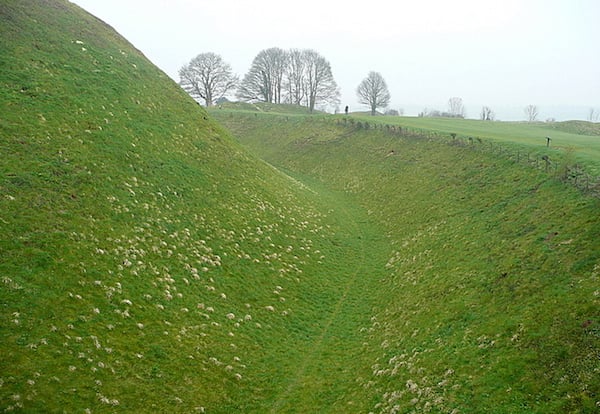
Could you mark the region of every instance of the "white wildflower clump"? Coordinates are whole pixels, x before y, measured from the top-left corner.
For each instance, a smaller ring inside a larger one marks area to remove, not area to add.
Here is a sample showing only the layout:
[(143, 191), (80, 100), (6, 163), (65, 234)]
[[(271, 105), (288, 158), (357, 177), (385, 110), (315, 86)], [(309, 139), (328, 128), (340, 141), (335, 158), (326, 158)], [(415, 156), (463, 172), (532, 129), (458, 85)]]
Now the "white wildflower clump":
[(118, 400), (116, 399), (110, 399), (105, 396), (101, 395), (103, 394), (98, 394), (98, 398), (101, 403), (113, 406), (117, 406), (120, 404)]
[[(424, 367), (420, 366), (420, 354), (424, 352), (432, 352), (431, 348), (420, 351), (413, 350), (412, 354), (405, 353), (392, 356), (386, 364), (376, 364), (372, 366), (373, 375), (402, 379), (402, 382), (393, 381), (388, 383), (393, 387), (394, 382), (400, 389), (392, 389), (382, 390), (383, 401), (376, 406), (380, 412), (400, 412), (399, 405), (400, 400), (412, 405), (415, 412), (451, 412), (453, 408), (445, 397), (450, 388), (454, 389), (459, 385), (452, 385), (455, 370), (449, 367), (442, 373), (438, 375), (428, 374)], [(373, 317), (372, 322), (377, 318)]]
[(410, 379), (406, 381), (406, 387), (408, 390), (412, 392), (416, 392), (418, 389), (418, 385), (412, 380)]

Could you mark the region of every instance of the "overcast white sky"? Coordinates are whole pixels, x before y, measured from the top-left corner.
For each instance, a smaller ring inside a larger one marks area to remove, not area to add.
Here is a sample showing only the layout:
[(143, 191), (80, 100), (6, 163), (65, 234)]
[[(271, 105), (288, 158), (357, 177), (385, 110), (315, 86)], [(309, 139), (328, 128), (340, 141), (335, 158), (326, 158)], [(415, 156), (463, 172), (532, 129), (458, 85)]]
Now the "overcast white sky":
[(382, 73), (392, 96), (391, 108), (404, 108), (407, 115), (414, 115), (424, 108), (446, 110), (448, 98), (455, 96), (462, 97), (469, 117), (477, 118), (482, 105), (489, 105), (503, 121), (524, 119), (522, 107), (529, 104), (539, 105), (541, 118), (585, 119), (590, 107), (600, 109), (600, 0), (382, 0), (376, 1), (329, 0), (71, 0), (112, 26), (172, 78), (178, 82), (178, 69), (199, 53), (212, 52), (221, 55), (241, 78), (247, 71), (257, 53), (270, 47), (315, 49), (329, 61), (342, 94), (342, 106), (349, 105), (351, 110), (360, 110), (354, 89), (370, 70)]

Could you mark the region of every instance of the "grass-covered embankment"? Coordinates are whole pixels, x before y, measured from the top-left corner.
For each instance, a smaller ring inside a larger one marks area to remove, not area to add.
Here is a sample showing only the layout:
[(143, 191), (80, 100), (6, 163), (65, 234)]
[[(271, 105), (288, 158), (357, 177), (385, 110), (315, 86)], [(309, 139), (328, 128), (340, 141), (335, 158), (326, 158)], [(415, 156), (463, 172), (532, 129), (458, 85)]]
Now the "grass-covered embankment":
[(344, 193), (386, 231), (384, 235), (393, 247), (378, 294), (380, 307), (372, 312), (371, 338), (385, 338), (368, 350), (377, 354), (370, 377), (362, 379), (363, 386), (379, 394), (379, 401), (372, 409), (377, 412), (411, 411), (458, 412), (595, 412), (599, 399), (599, 345), (600, 339), (599, 244), (600, 226), (598, 202), (559, 182), (547, 174), (484, 151), (475, 151), (443, 140), (402, 137), (380, 130), (366, 130), (312, 118), (238, 115), (214, 112), (243, 144), (276, 166)]
[[(369, 368), (355, 351), (361, 339), (359, 326), (368, 322), (369, 301), (357, 304), (359, 310), (343, 324), (336, 323), (348, 305), (340, 298), (340, 289), (356, 290), (362, 244), (356, 241), (363, 231), (337, 216), (339, 208), (322, 202), (317, 193), (244, 152), (208, 114), (115, 32), (68, 1), (5, 1), (0, 7), (0, 143), (2, 154), (0, 165), (0, 327), (0, 411), (47, 412), (264, 412), (274, 407), (290, 410), (333, 406), (340, 396), (356, 393), (358, 407), (367, 407), (368, 396), (347, 379)], [(341, 340), (354, 352), (338, 352), (328, 358), (341, 369), (325, 376), (306, 356), (320, 354)], [(319, 376), (332, 393), (317, 398), (299, 391)], [(358, 356), (350, 371), (343, 361)]]

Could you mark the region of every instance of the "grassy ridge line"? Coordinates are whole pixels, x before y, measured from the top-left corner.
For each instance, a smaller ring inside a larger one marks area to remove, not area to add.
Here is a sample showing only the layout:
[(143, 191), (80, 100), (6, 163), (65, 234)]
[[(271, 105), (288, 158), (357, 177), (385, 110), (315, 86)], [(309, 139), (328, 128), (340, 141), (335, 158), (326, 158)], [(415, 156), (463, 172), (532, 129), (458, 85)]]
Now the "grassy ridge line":
[[(214, 107), (220, 110), (234, 110), (235, 112), (256, 113), (285, 114), (286, 116), (295, 115), (306, 115), (310, 114), (308, 108), (302, 106), (290, 104), (276, 104), (261, 102), (252, 103), (240, 102), (224, 102)], [(321, 111), (314, 111), (313, 114), (319, 114)]]
[(349, 193), (370, 215), (371, 219), (383, 226), (395, 250), (386, 264), (389, 273), (379, 294), (384, 308), (373, 312), (369, 333), (384, 340), (368, 351), (380, 354), (373, 362), (372, 376), (362, 384), (380, 395), (373, 412), (421, 410), (473, 412), (594, 412), (600, 399), (597, 381), (600, 319), (599, 278), (600, 207), (597, 200), (582, 198), (579, 194), (539, 173), (524, 173), (523, 167), (482, 152), (465, 151), (435, 140), (391, 137), (382, 130), (363, 130), (348, 134), (345, 128), (311, 119), (225, 116), (220, 118), (244, 145), (273, 164), (322, 181), (328, 187)]
[[(366, 115), (334, 116), (322, 114), (313, 116), (314, 120), (337, 119), (341, 122), (355, 123), (359, 122), (381, 127), (388, 126), (401, 127), (413, 134), (428, 135), (437, 134), (448, 138), (452, 133), (465, 140), (470, 137), (504, 145), (517, 151), (548, 154), (554, 158), (561, 160), (565, 159), (570, 163), (582, 163), (592, 176), (600, 176), (600, 135), (592, 123), (571, 121), (554, 124), (526, 123), (522, 122), (492, 122), (473, 120), (442, 118), (396, 117), (389, 116), (381, 117), (374, 117)], [(282, 107), (269, 113), (261, 113), (235, 110), (228, 107), (224, 107), (219, 111), (212, 109), (217, 117), (221, 117), (223, 112), (230, 112), (239, 116), (243, 113), (256, 116), (266, 116), (278, 114), (285, 117), (303, 115), (295, 112), (285, 113), (287, 107)], [(551, 136), (551, 146), (546, 148), (546, 136)], [(578, 133), (582, 128), (593, 133)]]

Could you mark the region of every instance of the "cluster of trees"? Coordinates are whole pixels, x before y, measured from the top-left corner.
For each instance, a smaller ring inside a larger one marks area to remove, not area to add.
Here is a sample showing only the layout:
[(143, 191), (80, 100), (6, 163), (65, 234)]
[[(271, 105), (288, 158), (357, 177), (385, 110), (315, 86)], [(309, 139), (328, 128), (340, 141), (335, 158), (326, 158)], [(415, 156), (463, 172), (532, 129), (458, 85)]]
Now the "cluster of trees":
[(334, 105), (339, 104), (340, 93), (332, 73), (330, 63), (316, 51), (309, 49), (302, 50), (298, 49), (285, 50), (278, 48), (272, 48), (261, 51), (254, 59), (250, 69), (241, 82), (237, 94), (238, 99), (278, 103), (288, 103), (306, 106), (311, 113), (317, 104), (324, 105), (330, 104)]
[[(539, 114), (539, 108), (535, 105), (527, 105), (524, 109), (525, 116), (528, 122), (536, 122)], [(588, 113), (587, 120), (591, 122), (596, 122), (600, 121), (600, 112), (594, 108), (590, 108)], [(545, 121), (548, 122), (555, 122), (554, 118), (550, 118)]]
[(312, 112), (317, 105), (338, 105), (340, 93), (332, 73), (330, 63), (316, 51), (309, 49), (301, 50), (297, 49), (285, 50), (276, 47), (260, 51), (255, 57), (249, 70), (241, 81), (232, 73), (230, 65), (224, 62), (219, 56), (212, 53), (201, 53), (180, 69), (180, 85), (194, 98), (203, 100), (207, 106), (213, 105), (215, 101), (230, 92), (235, 91), (238, 98), (245, 101), (258, 101), (272, 103), (289, 103), (305, 106)]
[[(318, 106), (338, 106), (340, 101), (340, 92), (333, 76), (330, 63), (317, 52), (311, 49), (295, 49), (285, 50), (275, 47), (263, 50), (256, 55), (249, 70), (241, 81), (232, 71), (231, 66), (215, 53), (201, 53), (180, 69), (179, 74), (181, 87), (198, 101), (203, 100), (207, 106), (211, 106), (228, 94), (235, 91), (237, 98), (243, 101), (257, 101), (271, 103), (287, 103), (305, 106), (311, 112)], [(392, 97), (381, 73), (372, 71), (358, 85), (356, 92), (359, 103), (368, 106), (372, 115), (377, 114), (379, 109), (386, 109)], [(466, 114), (465, 107), (460, 97), (450, 97), (447, 111), (431, 110), (426, 109), (418, 114), (422, 117), (440, 117), (465, 118)], [(540, 114), (537, 105), (529, 105), (523, 108), (527, 122), (535, 122)], [(495, 113), (489, 106), (483, 106), (480, 113), (480, 120), (491, 121), (495, 120)], [(600, 118), (600, 111), (591, 108), (587, 119), (596, 123)], [(387, 115), (399, 115), (397, 110), (386, 110)]]
[(426, 108), (417, 115), (420, 117), (437, 117), (460, 118), (465, 118), (466, 114), (465, 107), (463, 103), (462, 98), (458, 97), (451, 97), (448, 101), (448, 111), (430, 110)]
[[(211, 53), (201, 53), (179, 70), (180, 82), (181, 87), (198, 101), (203, 101), (209, 107), (229, 93), (234, 91), (238, 99), (245, 101), (256, 101), (272, 103), (287, 103), (305, 106), (311, 112), (319, 105), (339, 106), (340, 92), (333, 76), (330, 62), (313, 49), (297, 49), (285, 50), (275, 47), (263, 50), (256, 55), (249, 70), (241, 81), (232, 71), (231, 66), (218, 55)], [(391, 97), (385, 81), (379, 72), (371, 72), (359, 85), (356, 92), (360, 103), (368, 105), (373, 116), (379, 108), (387, 108)]]

